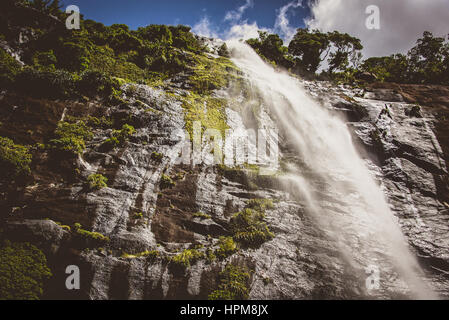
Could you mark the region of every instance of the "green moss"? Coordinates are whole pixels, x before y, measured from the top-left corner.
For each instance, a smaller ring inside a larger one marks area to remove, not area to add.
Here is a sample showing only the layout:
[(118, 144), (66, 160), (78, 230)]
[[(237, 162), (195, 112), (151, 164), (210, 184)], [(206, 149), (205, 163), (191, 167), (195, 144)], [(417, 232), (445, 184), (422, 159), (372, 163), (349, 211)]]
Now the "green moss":
[(58, 138), (50, 141), (50, 145), (54, 148), (58, 150), (68, 152), (74, 154), (81, 154), (84, 150), (86, 141), (92, 139), (92, 134), (90, 129), (84, 121), (79, 121), (75, 123), (65, 122), (60, 122), (55, 132), (55, 134)]
[(135, 133), (135, 129), (132, 125), (124, 124), (121, 130), (113, 130), (111, 137), (106, 140), (102, 145), (108, 148), (115, 148), (121, 146)]
[(8, 138), (0, 137), (0, 165), (1, 169), (0, 174), (0, 179), (14, 179), (23, 176), (29, 175), (31, 172), (30, 165), (32, 161), (32, 156), (29, 151), (29, 148), (25, 146), (15, 144), (12, 140)]
[(225, 137), (225, 131), (230, 128), (227, 124), (226, 107), (226, 100), (212, 97), (210, 96), (203, 96), (193, 93), (189, 94), (191, 95), (182, 98), (183, 106), (185, 113), (186, 130), (190, 135), (191, 139), (193, 139), (193, 123), (196, 121), (200, 122), (202, 131), (203, 132), (208, 129), (215, 129), (220, 131), (223, 137)]
[(52, 275), (51, 271), (48, 267), (46, 258), (42, 251), (28, 243), (12, 243), (6, 240), (0, 248), (0, 300), (38, 300), (42, 297), (44, 284)]
[(223, 259), (227, 258), (227, 257), (232, 255), (238, 251), (238, 249), (237, 245), (232, 237), (220, 237), (218, 244), (219, 249), (215, 250), (215, 254), (218, 258)]
[(171, 262), (176, 266), (184, 268), (188, 268), (189, 267), (196, 262), (207, 257), (204, 252), (201, 252), (196, 249), (186, 249), (181, 253), (171, 258)]
[(159, 163), (161, 162), (164, 157), (164, 155), (160, 153), (154, 152), (151, 155), (151, 159)]
[(215, 290), (209, 295), (208, 300), (247, 300), (249, 296), (249, 283), (251, 277), (249, 271), (245, 268), (240, 267), (229, 264), (225, 268), (220, 274), (220, 284), (217, 290)]
[(214, 90), (229, 86), (231, 82), (240, 80), (240, 71), (228, 58), (222, 57), (216, 59), (203, 55), (196, 55), (195, 58), (196, 65), (193, 69), (193, 74), (189, 79), (189, 81), (192, 85), (195, 91), (200, 94), (210, 94), (212, 90)]
[(253, 209), (260, 212), (265, 212), (265, 210), (270, 209), (274, 209), (274, 205), (273, 200), (269, 199), (252, 199), (247, 202), (247, 208)]
[(194, 213), (192, 216), (195, 218), (198, 218), (206, 220), (209, 219), (211, 219), (211, 216), (207, 214), (200, 212), (196, 212), (198, 213)]
[(100, 189), (108, 187), (107, 183), (108, 181), (108, 179), (101, 174), (93, 174), (88, 177), (87, 181), (91, 190), (100, 190)]
[(160, 252), (155, 250), (151, 250), (153, 251), (146, 251), (139, 253), (135, 254), (131, 254), (123, 253), (121, 257), (125, 259), (134, 259), (143, 257), (146, 258), (153, 260), (158, 258), (160, 256)]
[(160, 187), (162, 190), (174, 187), (176, 184), (170, 177), (164, 174), (161, 176)]
[(109, 237), (107, 237), (102, 234), (97, 232), (93, 232), (82, 229), (82, 227), (79, 223), (75, 223), (74, 227), (76, 234), (87, 240), (93, 240), (94, 242), (101, 243), (106, 243), (110, 241)]

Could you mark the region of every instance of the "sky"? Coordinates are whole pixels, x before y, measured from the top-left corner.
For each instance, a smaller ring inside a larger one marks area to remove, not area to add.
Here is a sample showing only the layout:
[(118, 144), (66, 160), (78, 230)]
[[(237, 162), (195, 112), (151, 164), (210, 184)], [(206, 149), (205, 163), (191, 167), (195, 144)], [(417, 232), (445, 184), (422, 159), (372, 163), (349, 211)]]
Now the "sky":
[[(387, 55), (407, 52), (426, 29), (439, 36), (449, 35), (449, 0), (62, 0), (64, 6), (77, 5), (85, 18), (99, 21), (107, 25), (118, 23), (128, 24), (133, 29), (151, 24), (189, 25), (195, 33), (209, 37), (215, 37), (223, 39), (256, 37), (258, 29), (278, 33), (288, 45), (297, 28), (307, 27), (324, 31), (336, 30), (348, 33), (361, 39), (364, 46), (363, 53), (365, 57)], [(365, 22), (371, 15), (365, 11), (369, 5), (375, 5), (379, 10), (379, 29), (368, 29)]]

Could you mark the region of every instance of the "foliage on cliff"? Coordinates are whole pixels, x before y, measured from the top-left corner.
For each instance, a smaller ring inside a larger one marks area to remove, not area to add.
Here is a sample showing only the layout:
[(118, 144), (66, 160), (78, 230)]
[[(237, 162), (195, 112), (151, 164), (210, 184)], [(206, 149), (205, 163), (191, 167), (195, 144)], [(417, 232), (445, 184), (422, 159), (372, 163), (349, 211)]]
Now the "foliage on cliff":
[(52, 275), (51, 271), (47, 266), (46, 258), (42, 251), (28, 243), (12, 243), (6, 240), (0, 248), (0, 300), (37, 300), (41, 298), (45, 281), (49, 279)]

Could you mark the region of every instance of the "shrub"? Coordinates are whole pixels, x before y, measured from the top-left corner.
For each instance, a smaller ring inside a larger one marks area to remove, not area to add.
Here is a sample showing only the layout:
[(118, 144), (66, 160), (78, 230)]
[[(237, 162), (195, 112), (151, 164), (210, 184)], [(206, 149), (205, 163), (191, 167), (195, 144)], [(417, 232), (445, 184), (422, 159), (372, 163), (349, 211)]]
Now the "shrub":
[(83, 152), (85, 148), (85, 144), (86, 140), (92, 139), (92, 134), (90, 128), (86, 125), (84, 121), (79, 121), (75, 123), (63, 122), (59, 123), (55, 133), (59, 137), (50, 141), (50, 144), (55, 148), (59, 150), (68, 152), (74, 154), (79, 154)]
[(250, 199), (247, 204), (247, 208), (253, 209), (260, 212), (265, 212), (266, 209), (274, 209), (274, 205), (272, 200), (270, 199)]
[(38, 68), (50, 70), (54, 70), (57, 62), (56, 56), (54, 54), (53, 50), (48, 50), (50, 51), (42, 52), (36, 52), (33, 57), (33, 64)]
[(82, 73), (80, 79), (77, 84), (77, 88), (81, 94), (91, 97), (97, 96), (108, 97), (116, 93), (120, 90), (120, 84), (118, 80), (112, 78), (101, 72), (97, 71), (93, 71), (89, 70)]
[(193, 264), (199, 260), (203, 259), (207, 256), (204, 253), (199, 251), (195, 249), (186, 249), (181, 253), (177, 255), (171, 259), (171, 262), (175, 264), (176, 266), (184, 268), (184, 269), (189, 267)]
[(0, 48), (0, 87), (9, 87), (14, 81), (16, 76), (19, 72), (21, 68), (20, 63), (16, 61), (13, 57), (4, 50)]
[(39, 300), (43, 294), (43, 289), (45, 281), (53, 275), (48, 267), (46, 258), (42, 251), (28, 243), (13, 243), (6, 241), (0, 249), (0, 300)]
[(12, 140), (8, 138), (0, 137), (0, 167), (2, 168), (0, 172), (0, 179), (13, 179), (25, 176), (31, 174), (30, 165), (32, 161), (32, 156), (29, 152), (29, 148), (24, 146), (15, 144)]
[(219, 248), (215, 251), (215, 255), (221, 259), (224, 259), (238, 251), (237, 245), (232, 237), (220, 237), (218, 244)]
[(44, 70), (36, 70), (29, 67), (24, 67), (17, 75), (15, 84), (15, 88), (17, 88), (25, 93), (34, 97), (41, 98), (64, 99), (76, 96), (75, 86), (76, 82), (74, 77), (70, 72), (59, 70), (54, 71)]
[(271, 240), (274, 236), (274, 234), (270, 232), (269, 228), (263, 220), (265, 218), (265, 214), (263, 212), (259, 212), (252, 209), (247, 208), (242, 211), (236, 214), (232, 217), (230, 222), (234, 240), (248, 247), (258, 247), (267, 241)]
[(230, 56), (230, 54), (227, 46), (225, 42), (219, 49), (218, 51), (218, 55), (222, 56), (223, 57), (229, 58)]
[(113, 131), (110, 138), (106, 140), (106, 141), (102, 144), (108, 148), (113, 148), (118, 147), (124, 144), (129, 138), (131, 136), (135, 133), (135, 128), (130, 125), (127, 124), (123, 125), (121, 130), (113, 130)]
[(100, 190), (100, 189), (108, 187), (107, 183), (108, 181), (108, 179), (101, 174), (93, 174), (89, 176), (88, 179), (89, 186), (91, 190)]
[(250, 274), (246, 268), (235, 266), (229, 264), (225, 268), (220, 274), (220, 284), (217, 290), (213, 291), (209, 296), (209, 300), (247, 300), (249, 296), (249, 290)]

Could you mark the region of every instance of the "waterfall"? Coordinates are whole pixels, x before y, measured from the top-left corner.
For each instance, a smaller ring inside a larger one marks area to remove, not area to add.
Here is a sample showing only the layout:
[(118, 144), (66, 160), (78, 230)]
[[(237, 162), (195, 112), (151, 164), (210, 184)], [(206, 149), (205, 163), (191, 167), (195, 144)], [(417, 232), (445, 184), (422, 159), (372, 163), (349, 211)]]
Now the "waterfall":
[(341, 254), (345, 261), (362, 269), (378, 264), (381, 277), (386, 261), (408, 287), (413, 297), (419, 299), (432, 299), (436, 296), (423, 280), (423, 273), (415, 257), (411, 252), (394, 215), (390, 209), (380, 187), (357, 152), (346, 124), (313, 99), (302, 86), (299, 80), (283, 72), (278, 71), (264, 61), (247, 45), (233, 39), (226, 43), (231, 50), (232, 60), (243, 72), (251, 87), (251, 92), (270, 113), (292, 146), (298, 158), (297, 170), (291, 170), (282, 178), (292, 194), (306, 205), (308, 214), (316, 221), (323, 233), (337, 243)]

